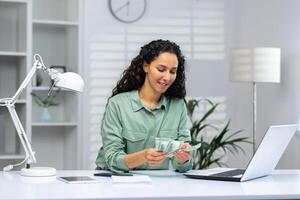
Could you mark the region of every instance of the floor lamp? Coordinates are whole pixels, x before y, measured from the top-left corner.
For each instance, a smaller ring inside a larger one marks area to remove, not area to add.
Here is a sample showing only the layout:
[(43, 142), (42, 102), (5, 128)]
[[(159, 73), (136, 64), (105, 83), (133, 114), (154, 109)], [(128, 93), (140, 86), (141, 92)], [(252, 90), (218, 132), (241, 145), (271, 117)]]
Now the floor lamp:
[(281, 52), (280, 48), (258, 47), (260, 48), (236, 48), (230, 50), (230, 80), (233, 81), (248, 82), (252, 82), (253, 86), (253, 154), (255, 153), (256, 147), (256, 119), (257, 115), (256, 110), (257, 97), (256, 90), (256, 83), (267, 83), (265, 82), (274, 83), (280, 83), (280, 58)]

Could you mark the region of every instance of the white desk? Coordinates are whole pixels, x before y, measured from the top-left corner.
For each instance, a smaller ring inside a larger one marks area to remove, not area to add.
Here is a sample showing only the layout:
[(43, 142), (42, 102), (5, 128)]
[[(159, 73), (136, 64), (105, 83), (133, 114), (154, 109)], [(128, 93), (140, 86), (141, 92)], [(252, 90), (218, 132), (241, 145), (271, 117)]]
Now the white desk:
[[(68, 184), (53, 178), (42, 178), (22, 177), (16, 172), (0, 172), (0, 199), (111, 199), (166, 199), (222, 199), (300, 199), (300, 170), (277, 170), (272, 174), (274, 175), (242, 183), (232, 182), (210, 181), (191, 179), (186, 178), (181, 175), (176, 174), (170, 171), (149, 172), (154, 173), (151, 177), (152, 183), (113, 183), (110, 177), (94, 177), (101, 182), (86, 184)], [(58, 171), (58, 176), (87, 175), (93, 177), (94, 171)]]

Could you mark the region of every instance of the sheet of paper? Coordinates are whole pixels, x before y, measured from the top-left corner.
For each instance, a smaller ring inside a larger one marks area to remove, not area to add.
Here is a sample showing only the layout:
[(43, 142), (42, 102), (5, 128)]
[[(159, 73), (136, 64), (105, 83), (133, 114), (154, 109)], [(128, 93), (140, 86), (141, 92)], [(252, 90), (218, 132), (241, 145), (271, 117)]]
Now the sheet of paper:
[(134, 174), (133, 176), (113, 176), (111, 177), (114, 184), (115, 183), (138, 183), (143, 182), (148, 183), (146, 182), (151, 182), (151, 178), (149, 176), (145, 175), (138, 175)]
[(129, 172), (133, 174), (144, 175), (149, 175), (151, 178), (152, 176), (159, 177), (168, 177), (181, 176), (182, 178), (183, 174), (181, 173), (176, 172), (173, 170), (134, 170)]

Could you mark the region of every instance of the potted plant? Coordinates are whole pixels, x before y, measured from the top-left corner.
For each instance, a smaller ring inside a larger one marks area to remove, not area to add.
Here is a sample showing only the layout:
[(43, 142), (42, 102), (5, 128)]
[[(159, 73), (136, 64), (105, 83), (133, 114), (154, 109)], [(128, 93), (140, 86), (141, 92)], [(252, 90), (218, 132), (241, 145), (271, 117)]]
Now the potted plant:
[[(229, 152), (233, 154), (239, 153), (240, 151), (244, 153), (244, 151), (239, 144), (242, 143), (252, 143), (248, 141), (248, 137), (238, 137), (236, 136), (242, 132), (242, 130), (234, 131), (236, 132), (229, 133), (229, 129), (230, 119), (223, 128), (219, 130), (212, 124), (207, 123), (207, 118), (213, 114), (213, 113), (219, 105), (218, 103), (214, 103), (207, 99), (198, 100), (194, 99), (189, 100), (185, 100), (189, 117), (191, 122), (191, 126), (190, 130), (192, 139), (191, 145), (195, 145), (201, 142), (201, 147), (193, 153), (193, 169), (203, 169), (207, 168), (213, 164), (220, 166), (225, 165), (221, 160), (226, 153)], [(201, 101), (207, 102), (210, 106), (207, 112), (199, 119), (194, 119), (193, 116), (195, 109)], [(205, 137), (201, 134), (207, 127), (217, 130), (218, 133), (209, 140), (205, 139)], [(216, 153), (222, 151), (222, 155), (217, 155)]]
[(57, 106), (60, 104), (53, 101), (58, 93), (57, 91), (52, 95), (48, 95), (44, 98), (43, 98), (38, 95), (34, 93), (31, 93), (32, 96), (37, 105), (38, 105), (43, 108), (42, 109), (40, 117), (40, 121), (43, 122), (51, 122), (52, 120), (52, 118), (49, 111), (49, 107), (52, 106)]

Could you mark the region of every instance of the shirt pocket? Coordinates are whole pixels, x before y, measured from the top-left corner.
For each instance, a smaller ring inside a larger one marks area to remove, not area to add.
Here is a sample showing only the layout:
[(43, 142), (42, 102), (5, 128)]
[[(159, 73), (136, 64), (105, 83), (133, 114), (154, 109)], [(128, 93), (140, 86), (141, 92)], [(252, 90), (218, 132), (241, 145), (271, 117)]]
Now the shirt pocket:
[(166, 130), (160, 130), (159, 135), (159, 137), (164, 138), (168, 138), (176, 140), (178, 137), (178, 133), (177, 129), (170, 129)]
[(124, 139), (125, 137), (126, 153), (132, 153), (143, 150), (145, 146), (146, 133), (142, 131), (137, 131), (125, 130), (124, 129), (123, 134)]

